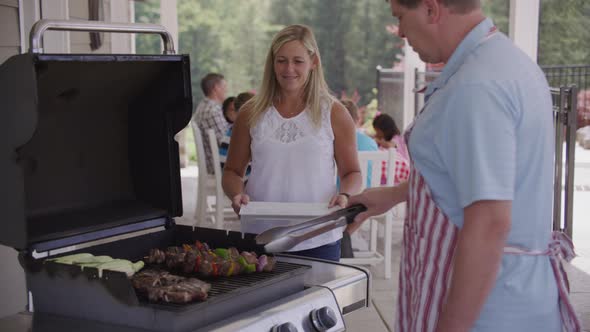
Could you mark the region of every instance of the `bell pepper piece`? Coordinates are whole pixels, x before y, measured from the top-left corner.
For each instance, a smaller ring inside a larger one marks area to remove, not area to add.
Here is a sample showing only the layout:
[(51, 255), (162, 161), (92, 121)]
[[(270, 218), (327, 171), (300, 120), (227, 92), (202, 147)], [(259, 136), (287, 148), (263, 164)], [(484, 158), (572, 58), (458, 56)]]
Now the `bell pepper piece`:
[(252, 263), (253, 264), (247, 264), (244, 269), (245, 273), (252, 273), (256, 271), (256, 265)]
[(218, 256), (224, 259), (229, 259), (229, 251), (226, 249), (220, 248), (218, 248), (214, 250), (214, 253)]

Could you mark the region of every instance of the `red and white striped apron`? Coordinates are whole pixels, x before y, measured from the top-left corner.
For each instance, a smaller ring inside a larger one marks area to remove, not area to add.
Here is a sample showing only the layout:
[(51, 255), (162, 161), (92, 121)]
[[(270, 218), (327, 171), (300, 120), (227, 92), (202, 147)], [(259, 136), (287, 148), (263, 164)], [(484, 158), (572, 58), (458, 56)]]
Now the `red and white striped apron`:
[[(451, 222), (434, 201), (430, 190), (423, 177), (415, 168), (412, 160), (410, 160), (410, 169), (407, 218), (404, 224), (403, 242), (400, 265), (398, 302), (395, 331), (402, 332), (434, 331), (451, 282), (453, 259), (459, 228)], [(512, 246), (504, 247), (504, 254), (529, 255), (544, 255), (549, 257), (556, 281), (559, 295), (559, 304), (563, 327), (568, 332), (581, 332), (581, 325), (569, 299), (569, 281), (559, 258), (569, 261), (575, 256), (571, 240), (563, 232), (553, 232), (551, 241), (546, 251), (534, 251)], [(406, 142), (411, 130), (411, 126), (406, 133)]]

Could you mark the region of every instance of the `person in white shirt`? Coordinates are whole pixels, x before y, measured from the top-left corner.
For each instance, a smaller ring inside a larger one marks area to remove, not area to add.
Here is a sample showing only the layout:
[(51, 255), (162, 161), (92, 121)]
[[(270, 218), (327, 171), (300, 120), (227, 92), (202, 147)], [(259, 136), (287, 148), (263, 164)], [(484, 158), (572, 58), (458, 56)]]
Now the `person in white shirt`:
[[(267, 55), (261, 87), (255, 97), (243, 106), (234, 125), (229, 151), (223, 177), (223, 187), (236, 212), (251, 200), (255, 201), (327, 203), (330, 207), (338, 205), (345, 208), (349, 196), (358, 192), (361, 186), (361, 177), (356, 148), (355, 126), (348, 112), (330, 93), (323, 75), (319, 50), (311, 29), (302, 25), (292, 25), (285, 28), (275, 36)], [(340, 257), (340, 241), (343, 229), (336, 229), (298, 244), (289, 253), (338, 261)], [(245, 187), (243, 181), (244, 173), (250, 160), (252, 171)], [(339, 193), (336, 186), (336, 169), (341, 180)], [(270, 223), (263, 228), (273, 228)]]

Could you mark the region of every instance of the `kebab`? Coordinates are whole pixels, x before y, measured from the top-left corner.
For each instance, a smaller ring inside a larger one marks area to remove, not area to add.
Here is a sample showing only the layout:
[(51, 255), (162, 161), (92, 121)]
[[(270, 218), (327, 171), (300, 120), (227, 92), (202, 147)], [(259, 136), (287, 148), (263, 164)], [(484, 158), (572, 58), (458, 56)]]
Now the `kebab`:
[(160, 264), (164, 265), (171, 270), (180, 270), (187, 274), (196, 274), (201, 277), (231, 276), (245, 273), (264, 272), (269, 272), (273, 270), (276, 263), (276, 259), (265, 255), (257, 256), (256, 253), (244, 251), (240, 253), (235, 247), (211, 249), (206, 243), (196, 241), (194, 245), (185, 244), (181, 247), (169, 247), (164, 250), (158, 249), (151, 249), (148, 256), (144, 258), (145, 262), (151, 264)]

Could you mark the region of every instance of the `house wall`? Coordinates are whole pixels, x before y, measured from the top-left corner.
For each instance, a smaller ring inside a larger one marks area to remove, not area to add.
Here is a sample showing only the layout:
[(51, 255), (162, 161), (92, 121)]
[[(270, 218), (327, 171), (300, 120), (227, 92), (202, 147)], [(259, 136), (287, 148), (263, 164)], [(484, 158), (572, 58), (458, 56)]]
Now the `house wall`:
[(19, 23), (19, 0), (0, 0), (0, 64), (13, 55), (20, 53), (20, 48), (21, 44), (20, 40)]
[[(0, 317), (20, 311), (24, 309), (26, 304), (26, 296), (24, 276), (23, 270), (18, 263), (16, 250), (15, 249), (0, 245), (0, 264), (2, 267), (2, 273), (0, 273), (0, 297), (3, 299), (0, 302)], [(21, 52), (21, 40), (19, 12), (19, 6), (20, 4), (18, 0), (0, 0), (0, 63), (3, 63), (8, 58)]]

